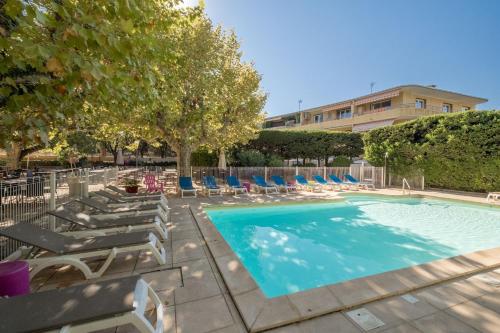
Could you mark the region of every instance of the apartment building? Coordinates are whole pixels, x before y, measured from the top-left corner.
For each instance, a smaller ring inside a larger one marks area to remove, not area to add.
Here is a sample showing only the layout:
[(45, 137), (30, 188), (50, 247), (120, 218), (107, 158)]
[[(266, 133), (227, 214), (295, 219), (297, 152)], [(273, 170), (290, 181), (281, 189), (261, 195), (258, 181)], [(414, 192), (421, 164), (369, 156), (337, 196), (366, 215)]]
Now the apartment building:
[(434, 86), (408, 85), (403, 85), (356, 98), (305, 110), (266, 118), (263, 128), (269, 129), (298, 129), (303, 130), (314, 129), (361, 132), (376, 128), (391, 125), (418, 118), (418, 117), (443, 113), (459, 112), (476, 109), (477, 105), (486, 102), (487, 99), (466, 95), (459, 93), (438, 89)]

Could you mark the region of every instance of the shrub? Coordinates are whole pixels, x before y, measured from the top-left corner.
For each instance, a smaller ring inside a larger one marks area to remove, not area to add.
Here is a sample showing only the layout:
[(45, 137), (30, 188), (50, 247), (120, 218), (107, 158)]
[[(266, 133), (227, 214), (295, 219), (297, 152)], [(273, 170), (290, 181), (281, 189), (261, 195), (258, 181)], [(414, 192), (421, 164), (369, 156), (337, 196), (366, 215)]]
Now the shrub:
[(389, 170), (395, 174), (405, 176), (423, 172), (426, 184), (433, 187), (470, 191), (494, 191), (500, 189), (500, 113), (496, 111), (470, 111), (450, 114), (425, 117), (399, 125), (375, 129), (365, 134), (363, 139), (365, 144), (365, 158), (374, 166), (384, 166), (384, 153), (388, 153), (387, 161)]
[(254, 150), (243, 150), (239, 152), (238, 151), (237, 156), (238, 164), (242, 166), (265, 166), (266, 162), (265, 155), (258, 151)]
[(328, 164), (328, 166), (333, 167), (349, 167), (351, 164), (351, 160), (349, 157), (343, 156), (338, 156), (337, 158), (336, 156), (332, 162)]
[(138, 180), (131, 178), (125, 178), (123, 181), (123, 185), (126, 187), (134, 187), (138, 186), (139, 182)]
[(272, 154), (269, 156), (268, 156), (266, 165), (270, 167), (282, 167), (284, 163), (283, 164), (283, 160), (280, 156)]
[[(31, 168), (38, 167), (64, 167), (70, 164), (65, 161), (55, 160), (34, 160), (30, 159), (29, 163), (29, 167)], [(23, 159), (20, 164), (22, 167), (26, 166), (26, 159)]]

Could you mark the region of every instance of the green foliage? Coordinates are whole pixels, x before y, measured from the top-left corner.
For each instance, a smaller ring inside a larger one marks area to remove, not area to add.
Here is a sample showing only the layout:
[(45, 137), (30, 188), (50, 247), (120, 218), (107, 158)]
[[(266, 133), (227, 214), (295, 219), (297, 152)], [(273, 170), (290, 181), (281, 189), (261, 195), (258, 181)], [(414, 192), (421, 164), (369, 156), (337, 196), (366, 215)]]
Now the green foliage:
[(328, 166), (333, 167), (349, 167), (351, 164), (351, 158), (344, 156), (336, 156), (333, 161), (328, 164)]
[(61, 164), (69, 163), (70, 160), (76, 162), (87, 155), (97, 153), (97, 142), (94, 138), (84, 131), (79, 131), (69, 132), (64, 131), (55, 133), (50, 139), (49, 144), (51, 149), (58, 157)]
[[(13, 168), (29, 149), (40, 149), (47, 145), (54, 132), (83, 131), (96, 140), (116, 157), (119, 148), (140, 152), (145, 148), (140, 139), (151, 144), (164, 142), (177, 153), (180, 174), (188, 167), (192, 151), (201, 146), (217, 151), (225, 151), (237, 143), (244, 143), (255, 136), (263, 119), (262, 110), (267, 97), (260, 89), (261, 77), (250, 62), (243, 62), (239, 42), (235, 34), (213, 25), (203, 13), (203, 6), (187, 7), (179, 6), (180, 0), (157, 0), (139, 1), (117, 0), (31, 0), (0, 0), (0, 148), (6, 148)], [(64, 139), (66, 147), (61, 148), (61, 155), (72, 155), (73, 144)], [(166, 147), (162, 147), (162, 153), (168, 154)]]
[(134, 187), (138, 186), (139, 183), (138, 180), (137, 180), (133, 178), (125, 178), (123, 181), (123, 185), (126, 187)]
[(284, 163), (283, 164), (283, 160), (280, 156), (273, 154), (269, 156), (268, 156), (266, 160), (266, 166), (273, 167), (282, 167)]
[(279, 156), (283, 159), (307, 158), (314, 159), (325, 159), (331, 156), (345, 156), (352, 157), (360, 155), (363, 151), (363, 144), (361, 136), (359, 133), (325, 131), (300, 131), (290, 130), (286, 131), (272, 130), (265, 130), (260, 132), (258, 137), (248, 143), (245, 147), (247, 149), (255, 149), (267, 155), (272, 154)]
[(260, 76), (252, 64), (243, 62), (238, 40), (233, 32), (226, 32), (220, 27), (214, 27), (209, 19), (203, 15), (194, 15), (165, 37), (174, 43), (165, 43), (168, 52), (173, 50), (175, 57), (171, 59), (166, 59), (159, 67), (157, 87), (161, 92), (152, 105), (139, 112), (137, 119), (146, 121), (151, 133), (159, 133), (177, 154), (179, 173), (184, 175), (188, 170), (192, 151), (201, 146), (205, 146), (215, 151), (227, 149), (239, 142), (245, 142), (254, 137), (263, 119), (262, 112), (266, 97), (260, 90)]
[(205, 148), (199, 148), (199, 149), (193, 152), (191, 156), (191, 164), (194, 166), (202, 166), (213, 167), (217, 166), (218, 161), (218, 157), (216, 153), (214, 152), (209, 151)]
[(266, 158), (264, 154), (258, 151), (254, 150), (242, 150), (236, 154), (238, 166), (265, 166), (266, 164)]
[(378, 166), (384, 166), (384, 154), (388, 153), (388, 167), (391, 172), (403, 176), (423, 172), (427, 184), (432, 187), (471, 191), (494, 191), (500, 189), (500, 113), (496, 111), (471, 111), (452, 114), (425, 117), (399, 125), (375, 129), (365, 134), (363, 139), (365, 144), (365, 158), (372, 164)]
[[(153, 69), (149, 62), (158, 55), (158, 38), (152, 29), (167, 31), (174, 21), (174, 0), (128, 1), (117, 0), (71, 1), (45, 0), (9, 0), (0, 2), (0, 109), (0, 146), (7, 147), (12, 140), (24, 146), (27, 141), (47, 142), (50, 130), (55, 126), (64, 124), (66, 119), (80, 116), (84, 104), (116, 106), (125, 104), (129, 106), (144, 100), (144, 91), (154, 91)], [(128, 109), (116, 108), (124, 111)]]

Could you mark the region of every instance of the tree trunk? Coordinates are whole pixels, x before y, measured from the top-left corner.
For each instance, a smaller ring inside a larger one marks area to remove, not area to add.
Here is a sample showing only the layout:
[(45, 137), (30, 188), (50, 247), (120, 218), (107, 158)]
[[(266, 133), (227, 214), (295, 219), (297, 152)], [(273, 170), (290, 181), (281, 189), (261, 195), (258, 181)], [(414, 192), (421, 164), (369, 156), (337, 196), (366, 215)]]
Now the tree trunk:
[(117, 150), (113, 150), (112, 152), (114, 164), (115, 166), (117, 163), (118, 152)]
[(225, 169), (227, 166), (226, 160), (225, 153), (224, 149), (220, 149), (219, 154), (219, 156), (218, 167), (221, 168)]
[(6, 149), (7, 157), (7, 161), (6, 165), (7, 169), (12, 170), (18, 169), (20, 164), (22, 148), (20, 144), (12, 142)]
[(191, 164), (190, 164), (192, 149), (188, 144), (186, 144), (180, 143), (176, 150), (177, 156), (177, 166), (178, 176), (191, 176)]

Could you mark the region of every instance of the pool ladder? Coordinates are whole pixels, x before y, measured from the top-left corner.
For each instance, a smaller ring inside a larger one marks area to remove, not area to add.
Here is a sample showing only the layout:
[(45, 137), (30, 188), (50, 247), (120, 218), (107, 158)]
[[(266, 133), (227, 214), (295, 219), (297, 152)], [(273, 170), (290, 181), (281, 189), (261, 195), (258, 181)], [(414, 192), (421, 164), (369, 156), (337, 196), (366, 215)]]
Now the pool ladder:
[(402, 191), (404, 196), (406, 193), (405, 187), (407, 187), (408, 191), (408, 195), (411, 196), (411, 188), (406, 178), (403, 178), (402, 183), (403, 183), (402, 186)]

